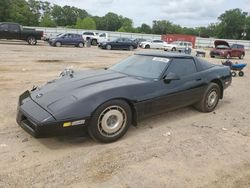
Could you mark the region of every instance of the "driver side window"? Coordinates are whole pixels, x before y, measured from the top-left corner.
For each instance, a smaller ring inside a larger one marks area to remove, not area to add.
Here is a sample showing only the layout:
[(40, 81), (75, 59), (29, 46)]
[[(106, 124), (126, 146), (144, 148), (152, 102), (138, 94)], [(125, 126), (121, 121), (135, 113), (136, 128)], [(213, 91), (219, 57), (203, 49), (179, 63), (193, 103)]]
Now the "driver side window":
[(196, 72), (197, 72), (195, 64), (193, 59), (189, 58), (188, 59), (182, 58), (176, 58), (174, 59), (173, 59), (169, 67), (167, 72), (169, 73), (171, 73), (169, 72), (174, 73), (179, 76), (182, 77), (190, 75)]

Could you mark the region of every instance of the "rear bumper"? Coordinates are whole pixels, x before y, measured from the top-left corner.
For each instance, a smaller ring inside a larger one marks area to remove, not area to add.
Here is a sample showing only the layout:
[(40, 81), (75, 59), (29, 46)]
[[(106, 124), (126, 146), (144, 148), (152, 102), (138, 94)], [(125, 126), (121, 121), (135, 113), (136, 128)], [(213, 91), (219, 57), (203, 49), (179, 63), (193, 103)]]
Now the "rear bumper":
[(21, 127), (27, 132), (33, 136), (38, 138), (43, 137), (48, 137), (55, 136), (72, 134), (76, 133), (82, 135), (80, 134), (85, 134), (86, 125), (86, 121), (84, 125), (71, 126), (69, 127), (63, 127), (63, 122), (58, 122), (52, 115), (37, 104), (30, 98), (27, 92), (20, 96), (18, 104), (17, 111), (16, 121), (19, 125)]

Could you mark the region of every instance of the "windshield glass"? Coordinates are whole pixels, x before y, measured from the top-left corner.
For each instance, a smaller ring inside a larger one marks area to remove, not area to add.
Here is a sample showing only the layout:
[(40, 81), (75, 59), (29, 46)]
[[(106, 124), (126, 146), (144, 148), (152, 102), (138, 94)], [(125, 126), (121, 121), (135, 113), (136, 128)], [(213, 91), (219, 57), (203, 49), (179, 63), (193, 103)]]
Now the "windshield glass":
[(159, 78), (165, 69), (168, 64), (170, 60), (169, 58), (140, 55), (133, 55), (115, 65), (110, 68), (112, 70), (123, 73), (128, 75), (146, 78), (159, 79)]
[(219, 45), (215, 47), (218, 49), (228, 49), (229, 47), (225, 45)]

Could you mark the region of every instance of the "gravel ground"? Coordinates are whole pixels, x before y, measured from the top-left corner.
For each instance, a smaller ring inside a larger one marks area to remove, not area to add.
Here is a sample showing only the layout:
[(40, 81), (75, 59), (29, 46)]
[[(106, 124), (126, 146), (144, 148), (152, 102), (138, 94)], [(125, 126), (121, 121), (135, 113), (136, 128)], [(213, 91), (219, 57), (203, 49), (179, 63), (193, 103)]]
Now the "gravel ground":
[[(78, 137), (74, 136), (37, 139), (33, 138), (19, 127), (15, 121), (16, 111), (16, 106), (19, 94), (35, 85), (40, 85), (51, 79), (55, 78), (66, 66), (71, 66), (75, 69), (86, 69), (101, 68), (109, 66), (134, 53), (129, 51), (111, 51), (101, 50), (96, 47), (86, 48), (63, 47), (59, 48), (51, 47), (41, 41), (37, 46), (30, 46), (23, 42), (10, 42), (2, 40), (0, 44), (0, 120), (0, 187), (131, 187), (226, 187), (250, 187), (250, 104), (249, 100), (250, 92), (250, 67), (245, 67), (245, 77), (233, 77), (233, 83), (225, 92), (224, 98), (219, 104), (215, 111), (211, 113), (201, 113), (190, 107), (152, 117), (139, 122), (138, 127), (131, 127), (126, 135), (117, 142), (109, 144), (96, 143), (87, 137)], [(220, 63), (222, 59), (208, 59), (215, 63)], [(248, 54), (243, 61), (247, 63), (250, 59)]]

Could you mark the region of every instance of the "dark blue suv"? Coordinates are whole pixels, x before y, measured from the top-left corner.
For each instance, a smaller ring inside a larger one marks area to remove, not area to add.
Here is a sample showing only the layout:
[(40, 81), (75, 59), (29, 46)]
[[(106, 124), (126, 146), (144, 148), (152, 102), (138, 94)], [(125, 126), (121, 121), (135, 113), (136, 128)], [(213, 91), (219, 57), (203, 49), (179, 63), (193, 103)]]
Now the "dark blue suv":
[(81, 47), (80, 48), (84, 47), (84, 38), (83, 40), (82, 35), (78, 34), (70, 33), (64, 33), (66, 34), (61, 34), (55, 37), (56, 38), (52, 38), (49, 40), (49, 44), (52, 46), (61, 47), (63, 45), (73, 45), (77, 47)]

